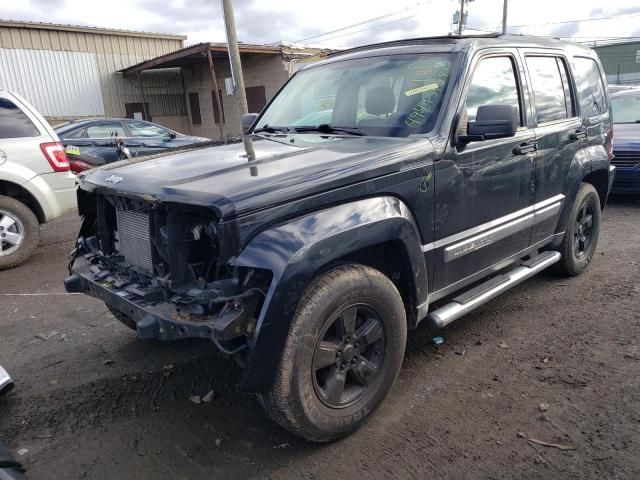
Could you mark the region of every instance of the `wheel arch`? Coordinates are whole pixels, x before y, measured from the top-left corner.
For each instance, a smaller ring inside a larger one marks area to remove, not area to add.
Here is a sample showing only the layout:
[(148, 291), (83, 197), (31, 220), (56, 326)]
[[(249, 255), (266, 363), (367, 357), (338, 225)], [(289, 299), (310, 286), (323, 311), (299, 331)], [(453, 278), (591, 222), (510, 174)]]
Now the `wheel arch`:
[(268, 229), (258, 234), (231, 264), (236, 267), (245, 267), (271, 270), (273, 277), (257, 322), (240, 388), (248, 392), (267, 391), (271, 386), (298, 302), (307, 287), (315, 277), (337, 265), (347, 263), (359, 263), (379, 269), (390, 259), (384, 273), (394, 275), (406, 306), (410, 323), (417, 315), (417, 306), (428, 299), (428, 280), (418, 228), (407, 206), (398, 198), (386, 196), (358, 200), (306, 215), (285, 224)]
[(36, 198), (25, 188), (15, 183), (4, 180), (0, 180), (0, 195), (2, 195), (14, 198), (27, 206), (34, 214), (40, 224), (45, 223), (46, 219), (45, 214)]

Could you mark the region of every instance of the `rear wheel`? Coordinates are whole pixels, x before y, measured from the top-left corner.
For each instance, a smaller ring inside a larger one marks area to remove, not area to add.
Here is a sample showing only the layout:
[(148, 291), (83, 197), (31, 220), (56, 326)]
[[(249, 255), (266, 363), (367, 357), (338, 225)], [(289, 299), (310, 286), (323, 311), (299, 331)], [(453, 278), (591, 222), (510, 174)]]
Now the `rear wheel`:
[(322, 442), (338, 439), (356, 430), (380, 403), (392, 386), (400, 370), (406, 343), (406, 319), (402, 299), (394, 284), (380, 272), (366, 266), (348, 265), (339, 267), (321, 276), (309, 286), (300, 302), (292, 323), (277, 376), (270, 391), (260, 396), (265, 410), (279, 424), (307, 440)]
[(0, 269), (6, 269), (14, 267), (26, 261), (32, 254), (39, 242), (40, 234), (39, 223), (34, 213), (23, 203), (13, 198), (5, 196), (0, 196)]
[(576, 276), (583, 272), (591, 260), (595, 252), (599, 236), (601, 215), (600, 200), (597, 192), (593, 185), (586, 183), (582, 183), (576, 196), (566, 232), (559, 250), (562, 256), (560, 261), (556, 264), (558, 272), (566, 276)]

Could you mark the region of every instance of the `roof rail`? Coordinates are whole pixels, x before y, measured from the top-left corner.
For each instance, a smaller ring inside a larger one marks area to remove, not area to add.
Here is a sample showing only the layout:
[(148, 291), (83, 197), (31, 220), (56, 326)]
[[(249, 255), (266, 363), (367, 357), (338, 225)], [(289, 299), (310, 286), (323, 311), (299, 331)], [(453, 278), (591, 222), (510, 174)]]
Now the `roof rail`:
[(375, 48), (400, 46), (410, 44), (418, 44), (447, 39), (458, 40), (462, 39), (485, 38), (498, 38), (502, 36), (502, 33), (495, 32), (493, 33), (466, 35), (456, 35), (456, 34), (437, 36), (425, 37), (421, 37), (383, 42), (355, 47), (349, 49), (332, 52), (327, 55), (327, 57), (335, 56)]

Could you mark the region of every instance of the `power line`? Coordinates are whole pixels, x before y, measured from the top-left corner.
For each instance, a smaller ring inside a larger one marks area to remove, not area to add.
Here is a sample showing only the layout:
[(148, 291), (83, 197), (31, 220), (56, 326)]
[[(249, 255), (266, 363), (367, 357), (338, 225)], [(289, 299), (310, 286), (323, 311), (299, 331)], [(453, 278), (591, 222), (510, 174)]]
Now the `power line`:
[(415, 6), (411, 7), (406, 7), (402, 10), (387, 13), (380, 16), (369, 19), (350, 25), (320, 34), (304, 38), (296, 41), (297, 42), (302, 42), (321, 37), (353, 28), (359, 26), (378, 21), (386, 18), (413, 10), (421, 6), (419, 2)]
[(333, 40), (334, 39), (340, 38), (363, 32), (371, 29), (403, 21), (416, 17), (418, 15), (410, 15), (412, 16), (405, 17), (387, 22), (358, 30), (335, 36), (320, 40), (316, 43), (321, 43)]
[(534, 24), (510, 25), (510, 28), (515, 28), (531, 26), (539, 26), (560, 24), (564, 24), (580, 22), (596, 21), (613, 19), (625, 17), (633, 17), (640, 16), (640, 12), (636, 14), (629, 14), (612, 16), (606, 17), (602, 17), (582, 19), (572, 20), (553, 22), (540, 23)]

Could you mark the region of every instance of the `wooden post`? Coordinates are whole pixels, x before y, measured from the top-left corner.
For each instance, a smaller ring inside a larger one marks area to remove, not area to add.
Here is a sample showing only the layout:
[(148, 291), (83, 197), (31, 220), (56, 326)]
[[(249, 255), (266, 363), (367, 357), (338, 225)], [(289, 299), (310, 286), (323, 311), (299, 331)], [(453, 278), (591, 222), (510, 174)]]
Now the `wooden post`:
[(144, 120), (150, 121), (149, 114), (147, 110), (146, 101), (143, 85), (141, 77), (141, 72), (137, 72), (137, 76), (142, 98), (142, 103)]
[(207, 44), (207, 58), (209, 65), (211, 77), (212, 85), (214, 89), (214, 93), (211, 98), (215, 97), (219, 120), (220, 138), (221, 141), (226, 144), (227, 142), (226, 137), (224, 131), (224, 120), (221, 102), (216, 75), (212, 58), (209, 44)]
[[(248, 108), (242, 68), (240, 54), (236, 32), (235, 19), (231, 0), (221, 0), (228, 44), (228, 50), (230, 61), (230, 65), (236, 91), (235, 94), (238, 101), (239, 110), (241, 115), (248, 113)], [(243, 134), (243, 143), (249, 161), (255, 159), (255, 152), (251, 137)]]

